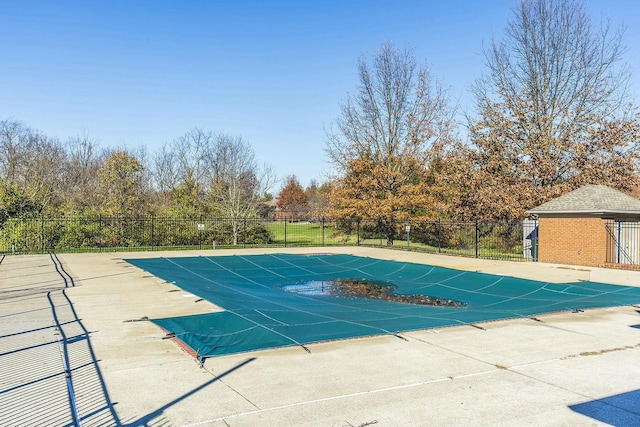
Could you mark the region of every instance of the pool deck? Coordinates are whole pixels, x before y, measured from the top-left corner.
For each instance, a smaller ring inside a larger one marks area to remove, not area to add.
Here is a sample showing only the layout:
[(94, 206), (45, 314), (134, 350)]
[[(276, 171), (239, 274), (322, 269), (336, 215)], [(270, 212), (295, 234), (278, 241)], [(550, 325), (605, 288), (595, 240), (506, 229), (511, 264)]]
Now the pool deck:
[(559, 283), (584, 280), (640, 287), (640, 272), (546, 264), (481, 260), (382, 249), (349, 247), (337, 248), (260, 249), (130, 253), (63, 254), (53, 257), (48, 255), (6, 256), (0, 267), (0, 425), (72, 425), (75, 416), (85, 425), (204, 426), (454, 426), (500, 425), (505, 426), (557, 426), (640, 425), (640, 305), (551, 314), (538, 317), (481, 323), (481, 327), (463, 326), (407, 332), (397, 336), (381, 336), (308, 345), (310, 353), (297, 346), (206, 359), (203, 366), (152, 323), (140, 319), (207, 313), (219, 308), (125, 263), (122, 258), (279, 253), (342, 253), (441, 266)]

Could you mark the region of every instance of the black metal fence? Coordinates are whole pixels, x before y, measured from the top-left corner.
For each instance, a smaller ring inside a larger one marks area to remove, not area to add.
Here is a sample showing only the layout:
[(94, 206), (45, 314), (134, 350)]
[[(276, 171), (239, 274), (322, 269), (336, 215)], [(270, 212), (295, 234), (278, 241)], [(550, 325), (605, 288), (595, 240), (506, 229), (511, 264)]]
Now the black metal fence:
[(607, 235), (606, 252), (606, 262), (613, 264), (631, 265), (635, 266), (640, 265), (640, 222), (636, 221), (629, 221), (611, 220), (605, 224)]
[(346, 246), (373, 246), (492, 259), (524, 260), (525, 253), (522, 221), (512, 222), (398, 221), (389, 223), (380, 219), (322, 218), (308, 220), (245, 218), (172, 218), (151, 216), (146, 218), (80, 217), (55, 217), (42, 216), (27, 218), (12, 218), (0, 225), (0, 253), (89, 252), (114, 251), (147, 251), (175, 249), (206, 249), (247, 247)]

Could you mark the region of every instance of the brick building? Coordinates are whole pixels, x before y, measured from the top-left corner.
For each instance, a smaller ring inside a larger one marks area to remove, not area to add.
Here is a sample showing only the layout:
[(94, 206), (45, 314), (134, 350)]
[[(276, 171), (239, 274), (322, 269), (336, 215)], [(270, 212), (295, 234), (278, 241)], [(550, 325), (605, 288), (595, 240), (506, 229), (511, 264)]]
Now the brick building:
[(539, 221), (538, 238), (538, 261), (543, 262), (590, 266), (638, 266), (640, 251), (640, 200), (603, 185), (586, 185), (580, 188), (530, 210), (529, 213), (537, 216)]

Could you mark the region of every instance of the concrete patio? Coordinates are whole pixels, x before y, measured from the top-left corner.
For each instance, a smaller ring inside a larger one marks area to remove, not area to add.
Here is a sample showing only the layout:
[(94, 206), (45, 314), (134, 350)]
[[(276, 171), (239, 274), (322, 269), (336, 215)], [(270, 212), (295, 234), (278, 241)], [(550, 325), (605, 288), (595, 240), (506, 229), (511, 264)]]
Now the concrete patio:
[[(320, 251), (316, 248), (301, 249), (81, 254), (6, 256), (0, 266), (0, 425), (71, 425), (80, 418), (82, 425), (337, 426), (547, 425), (551, 426), (640, 425), (640, 306), (615, 307), (480, 324), (482, 328), (463, 326), (401, 333), (402, 338), (386, 336), (312, 344), (308, 354), (300, 346), (206, 359), (203, 367), (152, 323), (140, 319), (207, 313), (219, 308), (127, 264), (121, 258), (243, 254), (279, 252), (300, 253)], [(321, 252), (335, 252), (420, 263), (554, 282), (585, 280), (640, 287), (640, 272), (547, 264), (492, 261), (367, 248), (320, 248)]]

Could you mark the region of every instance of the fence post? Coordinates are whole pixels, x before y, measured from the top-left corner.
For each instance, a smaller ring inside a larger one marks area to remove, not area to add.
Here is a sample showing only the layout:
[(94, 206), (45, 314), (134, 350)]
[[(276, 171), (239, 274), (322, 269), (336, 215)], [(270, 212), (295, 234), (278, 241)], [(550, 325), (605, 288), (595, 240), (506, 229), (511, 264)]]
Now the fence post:
[(380, 244), (379, 242), (379, 247), (382, 247), (382, 220), (380, 216), (378, 224), (379, 232), (379, 238)]
[(125, 243), (125, 219), (124, 214), (120, 214), (118, 219), (119, 225), (119, 232), (120, 234), (117, 247), (119, 248), (123, 248)]
[(441, 221), (439, 218), (437, 226), (438, 236), (438, 253), (441, 253)]
[(615, 237), (616, 245), (616, 251), (615, 262), (618, 263), (624, 263), (621, 259), (622, 246), (620, 241), (621, 231), (621, 225), (622, 225), (621, 221), (617, 221), (616, 238)]
[(151, 250), (154, 251), (155, 237), (155, 214), (152, 214), (151, 217)]
[(286, 249), (287, 245), (287, 225), (288, 219), (287, 221), (286, 214), (284, 218), (283, 217), (284, 225), (284, 246)]
[(243, 221), (243, 248), (246, 248), (247, 232), (247, 218), (245, 217)]
[(322, 243), (322, 247), (326, 246), (325, 245), (325, 218), (323, 215), (321, 222)]
[(410, 238), (411, 222), (410, 217), (407, 222), (406, 228), (407, 242), (407, 250), (410, 250)]
[(479, 224), (477, 218), (475, 221), (475, 258), (478, 258), (479, 256)]
[(42, 245), (41, 253), (44, 254), (45, 250), (45, 234), (44, 219), (44, 215), (42, 212), (41, 217), (41, 247)]
[(357, 246), (360, 246), (360, 223), (361, 219), (359, 217), (356, 219), (357, 223)]
[(102, 220), (102, 216), (100, 213), (99, 218), (99, 252), (102, 252), (103, 237)]

